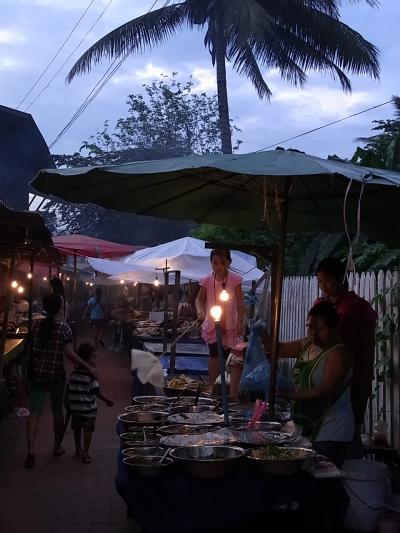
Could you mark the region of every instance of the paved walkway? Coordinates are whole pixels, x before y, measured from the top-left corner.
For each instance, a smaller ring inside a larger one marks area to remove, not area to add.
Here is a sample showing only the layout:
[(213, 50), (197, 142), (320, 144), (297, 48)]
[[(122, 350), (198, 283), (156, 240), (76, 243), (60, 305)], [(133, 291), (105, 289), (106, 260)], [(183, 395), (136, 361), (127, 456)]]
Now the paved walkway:
[(92, 464), (85, 465), (74, 457), (73, 435), (69, 427), (63, 445), (68, 452), (58, 459), (52, 456), (53, 435), (51, 411), (48, 404), (40, 422), (36, 448), (36, 467), (27, 471), (23, 466), (26, 453), (25, 428), (27, 418), (15, 419), (7, 417), (0, 424), (0, 533), (21, 533), (25, 531), (32, 533), (140, 533), (139, 528), (127, 518), (125, 505), (116, 492), (114, 482), (119, 441), (115, 431), (116, 416), (121, 413), (124, 406), (129, 405), (132, 383), (127, 355), (109, 352), (103, 349), (99, 352), (98, 363), (101, 387), (105, 394), (114, 400), (115, 406), (110, 408), (100, 401), (96, 428), (91, 448)]

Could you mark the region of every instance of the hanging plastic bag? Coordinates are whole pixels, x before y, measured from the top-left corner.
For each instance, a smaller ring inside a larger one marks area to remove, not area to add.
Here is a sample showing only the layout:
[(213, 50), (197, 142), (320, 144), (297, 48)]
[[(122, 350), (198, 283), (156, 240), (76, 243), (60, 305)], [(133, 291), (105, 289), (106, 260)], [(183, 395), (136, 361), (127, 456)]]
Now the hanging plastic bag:
[(268, 399), (269, 395), (270, 377), (270, 363), (266, 357), (264, 348), (262, 342), (262, 333), (265, 326), (265, 321), (259, 320), (251, 327), (242, 374), (239, 386), (239, 398), (243, 401), (254, 401), (257, 399)]

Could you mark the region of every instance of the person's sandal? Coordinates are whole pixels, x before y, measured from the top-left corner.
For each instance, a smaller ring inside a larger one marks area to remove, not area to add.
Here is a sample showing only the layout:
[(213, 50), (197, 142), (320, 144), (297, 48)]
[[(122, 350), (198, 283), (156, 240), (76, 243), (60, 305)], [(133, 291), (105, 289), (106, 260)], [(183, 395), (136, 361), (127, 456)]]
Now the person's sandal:
[(35, 458), (34, 454), (30, 453), (28, 453), (24, 463), (24, 467), (28, 469), (32, 469), (34, 467), (35, 463)]
[(87, 464), (91, 463), (91, 457), (87, 455), (85, 456), (83, 456), (82, 461), (85, 464)]

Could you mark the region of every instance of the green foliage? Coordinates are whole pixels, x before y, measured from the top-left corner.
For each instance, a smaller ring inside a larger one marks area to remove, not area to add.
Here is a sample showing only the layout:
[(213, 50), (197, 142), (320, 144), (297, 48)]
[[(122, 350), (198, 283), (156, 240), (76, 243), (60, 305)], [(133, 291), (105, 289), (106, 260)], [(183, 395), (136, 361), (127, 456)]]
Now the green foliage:
[(400, 97), (393, 96), (393, 102), (395, 115), (395, 119), (381, 120), (373, 121), (374, 126), (371, 131), (381, 132), (369, 137), (363, 137), (356, 139), (365, 145), (364, 148), (358, 147), (353, 156), (350, 162), (364, 166), (400, 171)]
[[(165, 76), (160, 80), (144, 85), (144, 94), (130, 94), (127, 101), (128, 109), (127, 116), (119, 119), (113, 130), (107, 120), (104, 124), (103, 129), (82, 143), (79, 153), (57, 155), (53, 156), (57, 166), (75, 167), (120, 164), (130, 161), (147, 160), (189, 155), (220, 152), (218, 106), (217, 98), (203, 93), (195, 93), (192, 78), (183, 83), (178, 80), (178, 76), (175, 72), (171, 78)], [(144, 217), (107, 210), (91, 204), (75, 205), (50, 201), (46, 207), (45, 217), (54, 235), (67, 232), (84, 233), (97, 237), (112, 240), (117, 236), (120, 242), (143, 244), (153, 244), (174, 239), (186, 234), (194, 224), (167, 220), (160, 221), (151, 217)], [(231, 122), (232, 133), (237, 134), (240, 130)], [(237, 138), (234, 150), (240, 146), (241, 141)]]

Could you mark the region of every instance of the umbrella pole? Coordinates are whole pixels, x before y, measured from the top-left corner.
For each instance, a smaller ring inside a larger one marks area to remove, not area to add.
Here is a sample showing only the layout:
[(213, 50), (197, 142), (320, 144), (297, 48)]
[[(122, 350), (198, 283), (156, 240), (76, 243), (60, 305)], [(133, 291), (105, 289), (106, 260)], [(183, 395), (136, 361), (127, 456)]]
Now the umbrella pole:
[(273, 310), (272, 308), (272, 336), (271, 369), (269, 399), (269, 416), (273, 421), (275, 414), (275, 399), (276, 377), (278, 358), (278, 350), (280, 326), (282, 293), (284, 269), (288, 218), (288, 195), (290, 188), (291, 178), (287, 178), (285, 184), (280, 213), (281, 218), (280, 239), (276, 261), (276, 273), (274, 277)]
[(176, 353), (176, 345), (175, 341), (177, 337), (178, 323), (179, 296), (180, 282), (180, 271), (174, 271), (175, 276), (174, 295), (173, 316), (172, 329), (172, 333), (170, 359), (170, 366), (169, 370), (171, 374), (175, 373)]
[(163, 352), (167, 351), (168, 343), (168, 318), (169, 320), (168, 311), (168, 301), (169, 279), (169, 272), (166, 267), (164, 271), (164, 315), (163, 338)]

